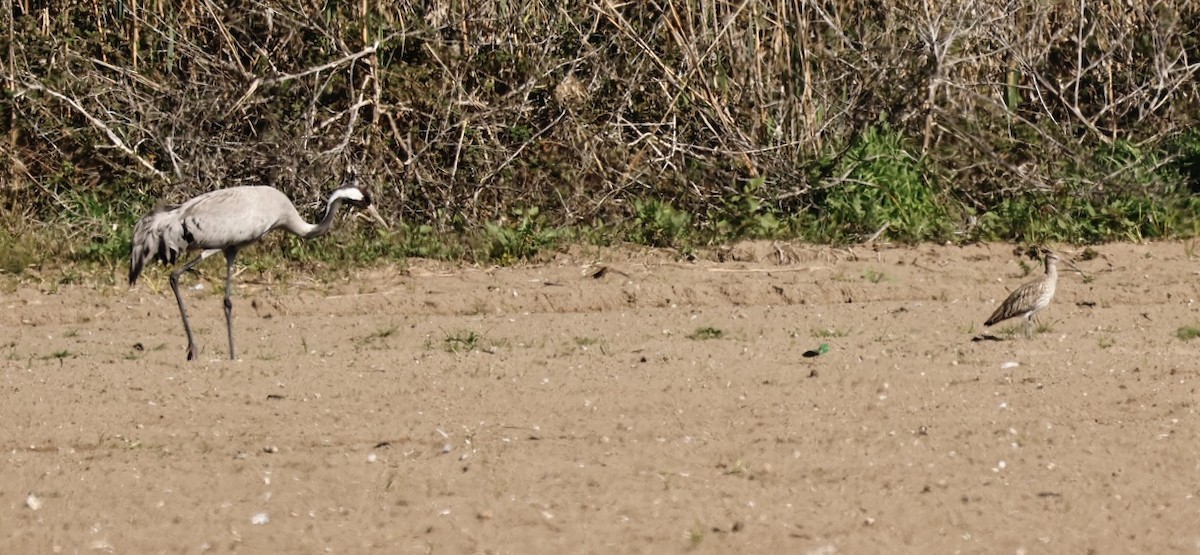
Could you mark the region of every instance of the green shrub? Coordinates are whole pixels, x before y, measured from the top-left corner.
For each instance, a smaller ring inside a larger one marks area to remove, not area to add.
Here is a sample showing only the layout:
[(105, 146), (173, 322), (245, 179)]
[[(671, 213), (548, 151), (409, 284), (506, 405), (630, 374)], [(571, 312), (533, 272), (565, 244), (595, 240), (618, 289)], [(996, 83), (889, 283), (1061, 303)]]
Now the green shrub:
[(635, 214), (634, 226), (630, 233), (631, 240), (639, 244), (655, 247), (664, 247), (679, 246), (685, 242), (692, 232), (691, 226), (692, 218), (690, 214), (679, 210), (669, 203), (655, 199), (635, 199), (633, 203)]
[(485, 255), (488, 260), (503, 264), (509, 264), (519, 260), (530, 259), (542, 250), (555, 244), (559, 236), (559, 231), (548, 228), (537, 207), (512, 209), (514, 220), (490, 222), (485, 224)]
[(712, 230), (715, 239), (720, 242), (748, 238), (769, 238), (779, 236), (786, 228), (785, 221), (781, 220), (775, 209), (762, 199), (765, 193), (764, 186), (766, 179), (760, 176), (747, 181), (741, 191), (731, 196), (715, 210), (710, 210), (706, 217), (708, 225)]
[(939, 195), (932, 177), (919, 156), (913, 153), (918, 150), (901, 133), (886, 126), (870, 127), (851, 147), (832, 173), (832, 180), (822, 185), (814, 204), (814, 219), (810, 233), (815, 238), (838, 242), (861, 240), (885, 228), (883, 237), (904, 241), (940, 240), (946, 238), (952, 228), (944, 198)]

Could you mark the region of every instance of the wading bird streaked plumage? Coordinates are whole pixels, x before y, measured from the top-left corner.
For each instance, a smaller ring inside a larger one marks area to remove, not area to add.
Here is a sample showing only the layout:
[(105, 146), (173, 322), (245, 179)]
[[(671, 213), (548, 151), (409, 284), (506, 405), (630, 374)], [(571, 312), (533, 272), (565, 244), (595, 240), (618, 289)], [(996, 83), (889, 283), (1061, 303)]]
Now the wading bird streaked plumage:
[(235, 358), (232, 322), (231, 284), (235, 258), (241, 249), (253, 243), (272, 230), (280, 228), (307, 240), (327, 233), (342, 202), (366, 211), (386, 228), (387, 224), (374, 207), (370, 195), (352, 182), (333, 191), (322, 219), (316, 225), (305, 222), (286, 195), (270, 186), (243, 186), (221, 189), (200, 195), (178, 205), (159, 206), (137, 222), (133, 235), (129, 281), (131, 286), (135, 284), (145, 262), (150, 258), (171, 265), (192, 251), (200, 251), (198, 256), (171, 272), (170, 283), (178, 304), (188, 342), (187, 359), (192, 360), (198, 355), (179, 285), (179, 277), (207, 257), (220, 252), (225, 254), (227, 271), (224, 299), (224, 308), (227, 324), (230, 360)]
[(1033, 317), (1047, 306), (1055, 294), (1058, 276), (1057, 264), (1060, 260), (1058, 256), (1050, 251), (1045, 254), (1045, 274), (1039, 278), (1022, 285), (1012, 292), (998, 308), (997, 308), (983, 325), (990, 326), (1007, 319), (1017, 317), (1023, 317), (1022, 329), (1026, 338), (1032, 337), (1033, 325)]

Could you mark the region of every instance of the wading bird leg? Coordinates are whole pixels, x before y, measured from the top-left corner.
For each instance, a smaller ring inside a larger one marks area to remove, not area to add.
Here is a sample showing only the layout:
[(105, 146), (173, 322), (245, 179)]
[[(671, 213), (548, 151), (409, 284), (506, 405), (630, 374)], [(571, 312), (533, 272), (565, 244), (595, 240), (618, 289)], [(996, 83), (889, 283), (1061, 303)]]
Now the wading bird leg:
[(227, 275), (224, 296), (224, 309), (227, 322), (227, 328), (229, 347), (229, 354), (231, 361), (236, 359), (235, 353), (234, 336), (232, 328), (232, 303), (230, 298), (232, 285), (232, 278), (234, 270), (234, 263), (237, 253), (237, 249), (226, 249), (225, 253), (227, 265)]
[(175, 270), (170, 273), (170, 283), (178, 304), (188, 342), (187, 360), (194, 360), (198, 354), (189, 322), (185, 304), (179, 289), (179, 279), (182, 274), (187, 272), (204, 258), (203, 253), (181, 267)]

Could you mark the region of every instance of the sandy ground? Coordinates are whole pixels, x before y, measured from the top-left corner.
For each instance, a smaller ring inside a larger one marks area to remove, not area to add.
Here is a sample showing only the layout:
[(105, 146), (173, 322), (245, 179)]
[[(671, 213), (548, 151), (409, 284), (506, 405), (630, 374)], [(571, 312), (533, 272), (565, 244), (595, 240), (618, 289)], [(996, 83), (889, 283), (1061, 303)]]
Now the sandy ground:
[[(1065, 273), (1036, 337), (978, 341), (983, 321), (1008, 292), (1027, 279), (1012, 245), (840, 249), (752, 242), (684, 262), (667, 253), (579, 248), (536, 266), (483, 269), (412, 260), (403, 269), (373, 270), (336, 283), (269, 284), (245, 271), (234, 298), (239, 360), (227, 359), (218, 260), (185, 279), (201, 360), (188, 363), (177, 310), (162, 270), (153, 270), (137, 288), (7, 280), (0, 317), (3, 464), (0, 473), (0, 553), (382, 552), (399, 553), (1200, 553), (1199, 341), (1176, 338), (1180, 326), (1199, 325), (1197, 262), (1188, 244), (1104, 245), (1087, 261), (1078, 248), (1061, 249), (1088, 275)], [(1002, 339), (1018, 327), (1010, 320), (992, 331)], [(828, 353), (805, 357), (824, 342)]]

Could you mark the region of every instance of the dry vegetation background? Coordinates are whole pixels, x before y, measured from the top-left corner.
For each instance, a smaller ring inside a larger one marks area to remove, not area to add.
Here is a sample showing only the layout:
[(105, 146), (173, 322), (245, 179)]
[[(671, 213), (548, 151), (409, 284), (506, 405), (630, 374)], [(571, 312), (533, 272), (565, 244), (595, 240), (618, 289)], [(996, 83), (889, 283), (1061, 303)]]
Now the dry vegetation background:
[[(644, 2), (424, 2), (186, 1), (44, 2), (4, 0), (3, 205), (15, 221), (48, 220), (54, 214), (143, 210), (154, 198), (179, 198), (222, 186), (267, 183), (314, 204), (350, 164), (371, 180), (391, 217), (438, 231), (458, 231), (512, 218), (516, 209), (536, 207), (538, 226), (593, 226), (623, 222), (708, 228), (716, 234), (766, 236), (788, 227), (814, 239), (860, 239), (877, 228), (899, 240), (961, 237), (994, 213), (1007, 220), (1090, 216), (1062, 205), (1083, 198), (1113, 229), (1056, 238), (1094, 240), (1171, 234), (1187, 227), (1153, 203), (1187, 196), (1197, 183), (1200, 143), (1194, 128), (1200, 109), (1200, 9), (1196, 2), (889, 1), (675, 0)], [(993, 226), (979, 238), (1030, 239), (1028, 230), (1016, 224)], [(645, 243), (671, 242), (647, 232)], [(812, 224), (828, 214), (842, 221)], [(675, 209), (691, 217), (671, 221)]]
[[(652, 0), (575, 2), (1, 1), (0, 284), (8, 460), (0, 477), (1, 541), (11, 551), (205, 549), (284, 551), (391, 549), (514, 552), (593, 549), (712, 552), (1195, 552), (1197, 542), (1195, 314), (1195, 240), (1076, 249), (1063, 244), (1193, 234), (1200, 211), (1200, 2)], [(281, 188), (309, 215), (350, 166), (367, 179), (398, 231), (353, 233), (306, 244), (279, 238), (243, 260), (236, 323), (250, 359), (225, 362), (219, 279), (188, 278), (205, 360), (184, 366), (178, 314), (161, 272), (131, 291), (122, 283), (133, 219), (153, 204), (221, 187), (265, 183)], [(752, 240), (682, 264), (674, 251), (571, 246), (538, 265), (501, 268), (419, 260), (404, 272), (392, 256), (455, 254), (449, 244), (475, 233), (489, 262), (528, 259), (556, 241), (613, 229), (614, 241), (673, 247), (767, 236), (819, 241), (1049, 241), (1081, 259), (1089, 277), (1064, 276), (1044, 332), (1032, 340), (971, 342), (983, 317), (1037, 266), (1016, 261), (1011, 245), (832, 247)], [(287, 257), (389, 262), (343, 280), (273, 279), (272, 245)], [(109, 265), (82, 278), (79, 260)]]

